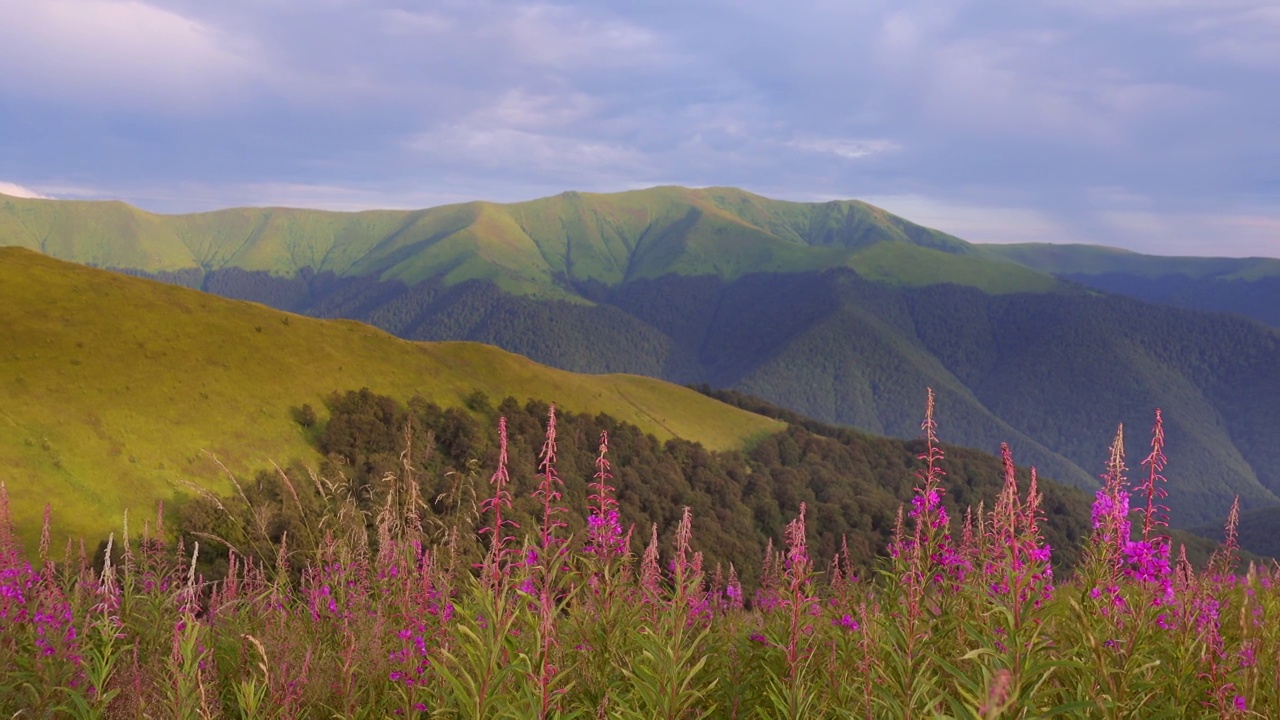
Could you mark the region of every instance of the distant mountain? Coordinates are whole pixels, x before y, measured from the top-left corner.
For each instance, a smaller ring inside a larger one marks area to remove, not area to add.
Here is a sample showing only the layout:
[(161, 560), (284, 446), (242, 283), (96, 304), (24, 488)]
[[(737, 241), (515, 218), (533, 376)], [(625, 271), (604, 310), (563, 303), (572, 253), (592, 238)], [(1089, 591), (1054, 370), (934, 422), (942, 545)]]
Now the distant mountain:
[[(1016, 245), (982, 245), (980, 249), (994, 257), (1012, 261), (1092, 288), (1156, 303), (1200, 310), (1236, 313), (1258, 320), (1274, 327), (1280, 327), (1280, 258), (1228, 258), (1151, 256), (1108, 247), (1087, 245), (1020, 244)], [(1280, 252), (1280, 237), (1276, 248)]]
[(172, 286), (69, 264), (18, 248), (0, 248), (0, 441), (0, 475), (13, 501), (16, 522), (29, 540), (38, 532), (41, 508), (52, 503), (60, 531), (91, 538), (119, 524), (124, 509), (150, 516), (156, 499), (170, 497), (182, 481), (230, 492), (224, 473), (203, 450), (239, 474), (297, 458), (314, 464), (323, 458), (295, 415), (308, 403), (322, 415), (329, 393), (366, 387), (403, 401), (417, 395), (446, 407), (461, 406), (477, 389), (493, 398), (546, 399), (583, 413), (605, 413), (664, 439), (679, 437), (716, 449), (738, 449), (784, 427), (782, 423), (725, 405), (686, 388), (638, 376), (584, 376), (548, 368), (495, 348), (473, 343), (412, 344), (355, 322), (315, 320)]
[(1012, 263), (983, 258), (977, 249), (960, 239), (916, 225), (862, 202), (796, 203), (772, 200), (731, 188), (698, 190), (665, 187), (608, 195), (568, 193), (540, 200), (505, 205), (477, 202), (423, 210), (344, 213), (274, 208), (243, 208), (191, 215), (158, 216), (118, 202), (51, 201), (0, 197), (0, 244), (22, 246), (81, 264), (165, 274), (198, 285), (211, 273), (234, 269), (286, 278), (326, 276), (398, 281), (410, 287), (429, 279), (448, 286), (471, 280), (489, 280), (511, 294), (574, 299), (579, 283), (611, 286), (669, 275), (711, 275), (729, 280), (757, 272), (798, 272), (848, 266), (866, 277), (915, 285), (945, 282), (980, 286), (991, 292), (1038, 291), (1055, 287), (1053, 278)]
[(657, 188), (608, 196), (572, 193), (512, 206), (477, 203), (412, 212), (329, 213), (270, 209), (242, 209), (187, 216), (154, 216), (123, 205), (29, 200), (0, 200), (0, 243), (22, 244), (72, 259), (163, 279), (310, 315), (364, 320), (402, 337), (423, 340), (472, 340), (491, 343), (551, 365), (581, 372), (623, 372), (742, 390), (815, 418), (899, 437), (918, 435), (919, 394), (926, 385), (936, 388), (950, 440), (990, 451), (1009, 440), (1019, 458), (1055, 478), (1092, 487), (1117, 422), (1125, 423), (1132, 459), (1143, 455), (1154, 407), (1165, 411), (1174, 523), (1187, 525), (1222, 517), (1236, 494), (1250, 508), (1280, 503), (1280, 416), (1270, 398), (1280, 396), (1280, 334), (1249, 320), (1155, 305), (1097, 292), (944, 234), (932, 231), (856, 201), (818, 204), (780, 202), (729, 189)]

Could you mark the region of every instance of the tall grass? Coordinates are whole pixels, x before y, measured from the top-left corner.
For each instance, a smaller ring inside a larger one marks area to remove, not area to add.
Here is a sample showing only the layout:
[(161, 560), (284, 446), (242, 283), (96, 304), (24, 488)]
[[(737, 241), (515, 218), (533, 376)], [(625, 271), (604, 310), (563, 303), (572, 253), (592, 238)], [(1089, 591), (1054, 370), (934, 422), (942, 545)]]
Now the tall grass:
[(34, 560), (25, 556), (7, 518), (7, 495), (0, 500), (0, 713), (12, 718), (726, 718), (1280, 717), (1280, 600), (1274, 567), (1238, 571), (1231, 523), (1221, 550), (1203, 570), (1171, 555), (1163, 508), (1163, 433), (1159, 414), (1141, 484), (1129, 484), (1122, 431), (1112, 444), (1083, 562), (1066, 581), (1053, 575), (1052, 550), (1040, 537), (1041, 511), (1034, 472), (1027, 487), (1017, 485), (1011, 452), (1004, 448), (1005, 486), (989, 510), (980, 505), (954, 521), (944, 509), (945, 471), (930, 392), (917, 488), (874, 578), (855, 578), (847, 549), (823, 562), (809, 556), (805, 507), (764, 557), (759, 588), (745, 594), (734, 568), (705, 568), (688, 511), (673, 538), (649, 529), (650, 544), (638, 558), (619, 522), (606, 436), (601, 435), (585, 538), (566, 537), (557, 470), (554, 407), (539, 465), (540, 527), (521, 529), (511, 524), (504, 424), (500, 458), (485, 499), (427, 528), (413, 475), (395, 478), (371, 533), (352, 499), (337, 492), (325, 514), (308, 518), (308, 551), (290, 551), (287, 537), (272, 561), (228, 551), (226, 577), (207, 583), (196, 572), (196, 549), (166, 540), (162, 515), (131, 539), (127, 525), (97, 566), (70, 545), (57, 562), (44, 542)]

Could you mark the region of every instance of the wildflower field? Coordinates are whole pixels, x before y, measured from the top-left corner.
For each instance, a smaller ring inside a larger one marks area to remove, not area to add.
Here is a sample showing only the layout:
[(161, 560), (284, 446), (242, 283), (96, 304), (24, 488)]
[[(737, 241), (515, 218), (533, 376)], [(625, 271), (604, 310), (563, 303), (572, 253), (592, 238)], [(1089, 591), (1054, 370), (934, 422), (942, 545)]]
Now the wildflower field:
[(1069, 577), (1054, 577), (1052, 548), (1043, 541), (1035, 474), (1020, 488), (1010, 452), (1004, 451), (1005, 485), (996, 503), (950, 519), (943, 504), (946, 459), (937, 440), (930, 392), (915, 497), (902, 511), (888, 551), (869, 576), (857, 577), (847, 549), (831, 558), (810, 557), (804, 505), (763, 559), (758, 586), (743, 588), (737, 567), (705, 567), (688, 510), (673, 538), (620, 524), (606, 436), (601, 434), (585, 532), (571, 538), (556, 465), (555, 409), (550, 409), (535, 495), (542, 511), (535, 528), (512, 523), (505, 426), (500, 422), (501, 451), (476, 523), (425, 518), (416, 483), (394, 479), (381, 512), (369, 519), (341, 495), (310, 527), (315, 553), (290, 553), (286, 537), (272, 559), (227, 549), (225, 573), (207, 582), (197, 568), (198, 547), (167, 539), (162, 516), (109, 542), (100, 563), (70, 549), (55, 562), (46, 535), (34, 558), (26, 557), (6, 514), (0, 518), (0, 714), (7, 718), (781, 718), (1280, 717), (1280, 602), (1274, 567), (1237, 568), (1233, 512), (1222, 547), (1202, 569), (1173, 554), (1165, 531), (1163, 430), (1158, 410), (1150, 450), (1128, 481), (1122, 432), (1117, 433), (1093, 510), (1093, 531)]

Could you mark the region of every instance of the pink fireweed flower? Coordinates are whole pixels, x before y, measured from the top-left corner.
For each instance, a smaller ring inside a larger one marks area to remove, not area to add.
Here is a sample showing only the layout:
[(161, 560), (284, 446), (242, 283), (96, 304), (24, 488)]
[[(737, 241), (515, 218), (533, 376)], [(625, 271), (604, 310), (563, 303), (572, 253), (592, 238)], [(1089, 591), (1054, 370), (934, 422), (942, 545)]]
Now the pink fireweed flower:
[[(915, 473), (920, 483), (912, 500), (913, 509), (910, 515), (913, 519), (924, 519), (932, 530), (946, 525), (946, 515), (941, 503), (942, 490), (940, 484), (946, 473), (939, 464), (945, 457), (936, 436), (937, 424), (934, 418), (935, 400), (933, 389), (928, 387), (925, 418), (921, 425), (926, 441), (926, 450), (917, 458), (925, 462), (925, 467)], [(940, 523), (934, 512), (940, 512), (943, 519)]]
[(1096, 492), (1091, 514), (1092, 524), (1095, 529), (1105, 529), (1109, 526), (1121, 529), (1128, 529), (1130, 525), (1127, 519), (1130, 511), (1130, 498), (1128, 492), (1122, 489), (1110, 490), (1103, 488)]
[(692, 576), (695, 571), (693, 567), (691, 542), (692, 538), (692, 520), (691, 509), (686, 506), (683, 510), (681, 520), (677, 527), (676, 538), (676, 549), (675, 556), (671, 563), (671, 568), (678, 583)]
[(488, 526), (480, 530), (481, 535), (487, 533), (491, 535), (489, 552), (482, 566), (482, 579), (486, 587), (493, 588), (497, 586), (500, 579), (506, 575), (509, 556), (516, 551), (508, 545), (515, 540), (507, 529), (518, 527), (516, 522), (504, 517), (504, 510), (510, 510), (512, 506), (512, 497), (507, 487), (510, 482), (507, 466), (508, 462), (508, 438), (506, 417), (500, 417), (498, 426), (499, 444), (498, 467), (490, 480), (493, 490), (492, 496), (481, 503), (480, 509), (481, 513), (491, 513), (493, 519)]
[(812, 586), (812, 573), (807, 547), (806, 504), (801, 502), (798, 515), (785, 529), (785, 539), (787, 546), (783, 566), (784, 592), (780, 593), (779, 603), (790, 615), (789, 631), (785, 648), (786, 662), (790, 679), (794, 682), (814, 650), (803, 639), (814, 631), (814, 626), (807, 616), (821, 615), (821, 608)]
[(1161, 473), (1165, 468), (1167, 460), (1163, 452), (1165, 437), (1161, 410), (1156, 408), (1151, 453), (1143, 460), (1142, 465), (1148, 469), (1148, 473), (1140, 491), (1146, 500), (1145, 508), (1141, 510), (1143, 517), (1143, 541), (1149, 541), (1153, 532), (1159, 527), (1167, 525), (1168, 508), (1159, 502), (1167, 496), (1167, 492), (1163, 485), (1168, 481)]
[(588, 520), (588, 536), (589, 542), (585, 549), (589, 552), (601, 557), (624, 555), (626, 551), (625, 538), (621, 528), (618, 510), (610, 510), (602, 515), (589, 515)]
[(788, 548), (784, 567), (792, 577), (793, 582), (802, 582), (807, 580), (810, 565), (810, 561), (807, 550), (807, 534), (805, 517), (806, 511), (806, 503), (801, 502), (798, 517), (786, 526), (784, 535)]
[(728, 601), (728, 608), (735, 610), (741, 610), (744, 606), (743, 590), (735, 569), (731, 563), (730, 568), (729, 577), (724, 590), (725, 595)]
[(27, 621), (27, 599), (35, 587), (38, 576), (29, 563), (19, 560), (15, 552), (0, 569), (0, 621), (20, 623)]
[(932, 529), (938, 529), (949, 525), (949, 517), (941, 502), (942, 489), (934, 488), (923, 494), (917, 494), (912, 499), (912, 509), (909, 514), (910, 518), (917, 519), (922, 516), (926, 517)]
[(555, 535), (558, 529), (566, 527), (566, 523), (557, 517), (569, 511), (561, 505), (563, 483), (556, 471), (557, 447), (556, 412), (555, 404), (549, 407), (545, 442), (541, 451), (539, 463), (539, 483), (532, 495), (542, 503), (543, 513), (539, 537), (539, 546), (545, 550), (551, 548), (559, 542)]
[[(950, 518), (942, 502), (944, 490), (939, 486), (945, 473), (940, 464), (945, 457), (936, 435), (937, 424), (934, 418), (935, 400), (933, 389), (928, 388), (925, 417), (921, 425), (926, 441), (926, 450), (917, 457), (926, 465), (916, 472), (917, 485), (908, 517), (914, 521), (913, 533), (908, 538), (903, 529), (900, 508), (889, 550), (892, 557), (907, 559), (911, 565), (907, 575), (912, 581), (928, 579), (936, 584), (949, 580), (956, 583), (969, 570), (969, 562), (952, 544), (950, 532)], [(927, 559), (929, 567), (923, 565)]]
[(685, 507), (676, 534), (676, 545), (675, 554), (670, 566), (675, 586), (675, 600), (682, 599), (687, 609), (687, 618), (689, 623), (709, 618), (711, 609), (711, 599), (708, 592), (704, 589), (703, 557), (701, 552), (692, 551), (692, 515), (690, 507)]
[(1239, 500), (1238, 495), (1234, 500), (1226, 521), (1224, 531), (1224, 540), (1222, 544), (1212, 555), (1207, 569), (1210, 577), (1217, 583), (1230, 582), (1233, 577), (1234, 570), (1238, 561), (1238, 555), (1239, 545), (1238, 541), (1239, 507)]
[(592, 504), (588, 518), (588, 530), (585, 551), (600, 558), (619, 557), (627, 553), (627, 537), (623, 534), (616, 501), (613, 496), (615, 489), (608, 483), (612, 478), (610, 471), (611, 467), (607, 458), (608, 448), (608, 432), (601, 432), (599, 449), (596, 461), (596, 470), (589, 500)]
[(840, 617), (832, 620), (832, 624), (848, 631), (856, 631), (860, 629), (859, 623), (853, 618), (851, 614), (845, 613)]
[(763, 557), (759, 585), (755, 593), (755, 605), (758, 609), (768, 612), (778, 607), (780, 602), (779, 597), (780, 587), (783, 583), (782, 570), (782, 563), (779, 557), (779, 553), (775, 552), (771, 537), (767, 542)]
[[(989, 518), (979, 518), (983, 529), (981, 546), (978, 552), (983, 564), (983, 575), (988, 577), (987, 586), (990, 596), (1010, 605), (1016, 610), (1028, 603), (1037, 608), (1052, 595), (1051, 548), (1039, 534), (1040, 502), (1036, 469), (1031, 467), (1031, 478), (1025, 499), (1019, 496), (1015, 465), (1010, 447), (1003, 443), (1001, 450), (1004, 484)], [(1014, 622), (1021, 622), (1022, 614), (1015, 611)]]
[(654, 523), (651, 528), (651, 539), (642, 556), (640, 572), (640, 585), (647, 599), (651, 602), (657, 602), (660, 595), (661, 570), (659, 564), (658, 537), (657, 527)]
[(389, 671), (389, 680), (411, 687), (424, 683), (424, 678), (430, 667), (430, 654), (435, 642), (431, 634), (432, 630), (425, 620), (414, 620), (406, 627), (399, 630), (396, 634), (400, 642), (400, 648), (389, 653), (387, 658), (402, 669)]
[(1092, 509), (1092, 518), (1094, 530), (1091, 546), (1113, 575), (1119, 572), (1123, 564), (1126, 545), (1131, 540), (1130, 501), (1125, 474), (1123, 425), (1119, 425), (1110, 447), (1103, 487), (1097, 491)]
[(1170, 549), (1168, 544), (1157, 539), (1149, 541), (1132, 541), (1125, 543), (1123, 550), (1123, 570), (1125, 575), (1140, 582), (1160, 584), (1161, 589), (1159, 601), (1173, 601), (1172, 573), (1169, 558)]
[(911, 548), (913, 541), (905, 537), (905, 528), (903, 508), (900, 504), (895, 517), (895, 521), (888, 547), (888, 551), (892, 559), (898, 559), (907, 553)]

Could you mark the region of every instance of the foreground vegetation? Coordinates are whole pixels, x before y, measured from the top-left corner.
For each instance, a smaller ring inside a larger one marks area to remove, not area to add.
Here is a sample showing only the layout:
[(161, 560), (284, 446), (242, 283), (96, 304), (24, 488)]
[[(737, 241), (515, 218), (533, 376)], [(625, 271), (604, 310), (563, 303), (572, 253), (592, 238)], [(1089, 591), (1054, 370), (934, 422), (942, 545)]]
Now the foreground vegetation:
[[(584, 528), (571, 536), (560, 477), (556, 412), (550, 408), (533, 497), (538, 509), (516, 526), (505, 421), (500, 421), (498, 457), (486, 500), (454, 502), (455, 514), (430, 516), (410, 471), (391, 477), (371, 531), (349, 486), (320, 483), (326, 511), (300, 530), (313, 552), (294, 552), (286, 535), (271, 563), (254, 560), (250, 549), (231, 550), (223, 579), (207, 583), (196, 570), (197, 546), (222, 542), (207, 535), (167, 546), (161, 517), (109, 544), (97, 565), (70, 550), (56, 563), (46, 541), (29, 562), (5, 521), (0, 524), (0, 709), (10, 717), (347, 717), (556, 718), (1129, 717), (1280, 717), (1280, 600), (1270, 568), (1235, 573), (1234, 521), (1220, 550), (1200, 571), (1173, 555), (1164, 528), (1163, 428), (1159, 418), (1136, 488), (1127, 481), (1122, 432), (1113, 441), (1081, 560), (1065, 583), (1055, 578), (1034, 472), (1021, 486), (1006, 450), (1003, 489), (991, 508), (973, 507), (953, 521), (946, 511), (943, 450), (937, 441), (930, 394), (914, 498), (898, 515), (887, 555), (870, 577), (857, 576), (847, 548), (824, 560), (812, 556), (806, 504), (786, 526), (779, 547), (766, 550), (755, 586), (743, 587), (736, 567), (708, 567), (686, 510), (672, 536), (620, 523), (606, 432), (600, 438)], [(629, 552), (632, 533), (648, 537), (642, 554)], [(473, 567), (468, 548), (481, 550)]]

